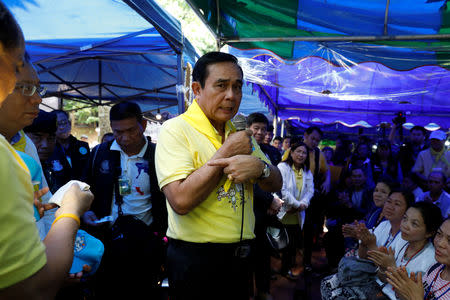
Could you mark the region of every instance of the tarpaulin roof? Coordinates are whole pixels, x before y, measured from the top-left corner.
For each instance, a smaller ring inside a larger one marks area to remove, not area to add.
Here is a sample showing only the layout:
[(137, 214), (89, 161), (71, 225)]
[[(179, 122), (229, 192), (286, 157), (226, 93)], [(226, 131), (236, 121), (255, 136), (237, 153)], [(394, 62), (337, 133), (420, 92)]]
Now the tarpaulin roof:
[(368, 0), (364, 1), (338, 0), (301, 0), (297, 1), (283, 0), (278, 1), (260, 0), (223, 0), (219, 1), (197, 0), (187, 0), (220, 41), (229, 45), (228, 51), (239, 57), (244, 70), (245, 78), (272, 112), (283, 119), (298, 118), (305, 122), (339, 123), (350, 125), (365, 122), (373, 127), (381, 122), (390, 122), (397, 112), (405, 112), (408, 122), (423, 125), (436, 123), (446, 129), (450, 127), (450, 103), (447, 99), (450, 93), (449, 75), (450, 57), (450, 14), (445, 0), (419, 0), (403, 1)]
[(183, 68), (183, 60), (193, 64), (198, 56), (194, 48), (183, 36), (180, 23), (151, 0), (127, 0), (123, 1), (101, 0), (92, 1), (88, 0), (3, 0), (15, 16), (24, 32), (27, 50), (38, 71), (41, 83), (48, 88), (48, 95), (68, 99), (73, 99), (93, 104), (103, 104), (113, 101), (129, 100), (139, 103), (144, 111), (170, 107), (172, 112), (182, 109), (184, 73)]

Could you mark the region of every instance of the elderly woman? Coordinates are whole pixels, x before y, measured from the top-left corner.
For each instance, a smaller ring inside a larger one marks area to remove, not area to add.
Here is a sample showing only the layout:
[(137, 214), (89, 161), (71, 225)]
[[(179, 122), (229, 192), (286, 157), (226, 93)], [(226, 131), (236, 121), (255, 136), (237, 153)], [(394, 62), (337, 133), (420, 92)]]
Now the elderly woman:
[(297, 251), (301, 243), (301, 229), (303, 225), (305, 216), (305, 211), (314, 193), (313, 175), (309, 169), (309, 157), (308, 148), (303, 142), (298, 142), (291, 145), (290, 152), (286, 160), (277, 165), (280, 171), (283, 179), (283, 184), (281, 192), (284, 203), (280, 214), (278, 215), (287, 230), (290, 242), (288, 246), (282, 251), (282, 272), (286, 272), (289, 278), (294, 279), (299, 275), (292, 271), (295, 266), (295, 259)]

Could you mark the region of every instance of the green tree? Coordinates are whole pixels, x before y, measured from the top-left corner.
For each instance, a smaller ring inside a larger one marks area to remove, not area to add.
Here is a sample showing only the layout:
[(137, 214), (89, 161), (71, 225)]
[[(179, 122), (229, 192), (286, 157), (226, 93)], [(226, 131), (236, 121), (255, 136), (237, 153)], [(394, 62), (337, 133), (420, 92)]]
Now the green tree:
[(63, 109), (64, 110), (69, 112), (74, 111), (75, 120), (74, 120), (76, 124), (88, 124), (90, 125), (94, 123), (97, 124), (99, 119), (98, 118), (98, 109), (96, 106), (92, 107), (80, 102), (69, 100), (64, 100), (64, 104)]
[(201, 55), (207, 52), (216, 50), (216, 41), (211, 33), (187, 3), (186, 1), (182, 0), (157, 0), (155, 1), (174, 17), (180, 21), (182, 28), (184, 34), (187, 38), (194, 46)]

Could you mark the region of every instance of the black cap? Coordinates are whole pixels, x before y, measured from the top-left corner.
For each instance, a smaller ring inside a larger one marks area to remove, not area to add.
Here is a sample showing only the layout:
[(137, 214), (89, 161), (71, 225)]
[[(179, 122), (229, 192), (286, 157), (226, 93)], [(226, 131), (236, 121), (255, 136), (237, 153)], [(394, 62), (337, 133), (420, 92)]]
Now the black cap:
[(40, 110), (37, 118), (35, 118), (32, 124), (24, 128), (24, 131), (33, 133), (38, 132), (43, 132), (47, 133), (52, 134), (56, 133), (57, 128), (56, 124), (57, 120), (56, 119), (56, 115), (47, 112), (42, 110)]

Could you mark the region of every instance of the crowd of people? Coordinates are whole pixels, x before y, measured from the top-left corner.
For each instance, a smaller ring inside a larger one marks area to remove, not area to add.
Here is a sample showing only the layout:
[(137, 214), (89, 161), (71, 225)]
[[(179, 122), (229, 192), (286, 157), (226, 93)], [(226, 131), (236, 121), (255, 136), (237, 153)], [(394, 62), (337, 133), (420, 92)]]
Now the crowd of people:
[[(312, 125), (303, 134), (286, 137), (274, 136), (267, 117), (261, 113), (252, 113), (239, 125), (236, 117), (242, 97), (243, 71), (234, 55), (218, 52), (207, 53), (198, 60), (193, 69), (192, 90), (196, 97), (186, 112), (164, 123), (156, 144), (144, 135), (147, 124), (138, 105), (131, 102), (121, 102), (112, 106), (110, 113), (111, 134), (102, 137), (102, 143), (90, 149), (87, 143), (72, 136), (69, 115), (61, 110), (46, 112), (38, 109), (45, 91), (27, 54), (21, 29), (7, 8), (0, 1), (0, 186), (2, 190), (0, 217), (0, 299), (141, 299), (158, 299), (161, 295), (161, 282), (167, 277), (170, 299), (270, 299), (271, 278), (274, 272), (295, 281), (302, 272), (314, 272), (311, 257), (314, 249), (325, 247), (329, 275), (321, 282), (322, 299), (450, 299), (450, 248), (449, 197), (450, 154), (445, 145), (447, 134), (439, 129), (430, 133), (421, 126), (414, 126), (406, 140), (398, 140), (395, 124), (388, 139), (376, 140), (361, 135), (355, 141), (344, 135), (338, 135), (335, 147), (318, 148), (325, 132)], [(102, 248), (97, 258), (76, 263), (75, 251), (88, 247), (93, 241)], [(273, 270), (270, 257), (281, 258), (281, 269)], [(272, 229), (287, 233), (282, 244)], [(297, 258), (301, 252), (303, 260), (301, 267)], [(59, 194), (63, 194), (61, 202), (54, 200)], [(73, 273), (73, 266), (79, 264), (81, 268)]]

